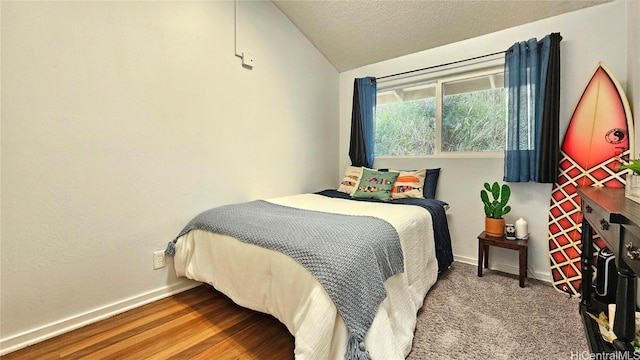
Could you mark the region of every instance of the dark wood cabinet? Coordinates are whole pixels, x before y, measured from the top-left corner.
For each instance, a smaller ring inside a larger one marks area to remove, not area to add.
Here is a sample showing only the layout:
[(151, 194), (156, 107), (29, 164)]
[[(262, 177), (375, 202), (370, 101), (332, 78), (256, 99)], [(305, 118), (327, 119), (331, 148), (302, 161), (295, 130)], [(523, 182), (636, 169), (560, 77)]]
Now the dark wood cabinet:
[[(626, 198), (623, 189), (588, 187), (578, 188), (578, 193), (581, 198), (581, 207), (583, 216), (582, 231), (582, 256), (581, 261), (582, 275), (580, 311), (591, 351), (597, 353), (620, 351), (627, 352), (632, 352), (633, 348), (631, 344), (635, 336), (636, 282), (636, 274), (640, 274), (640, 204)], [(602, 311), (606, 312), (606, 304), (599, 303), (593, 296), (593, 278), (594, 252), (592, 231), (596, 232), (615, 255), (615, 261), (618, 274), (617, 280), (615, 321), (613, 330), (617, 338), (612, 344), (605, 342), (600, 335), (597, 323), (587, 315), (587, 311), (596, 316)]]

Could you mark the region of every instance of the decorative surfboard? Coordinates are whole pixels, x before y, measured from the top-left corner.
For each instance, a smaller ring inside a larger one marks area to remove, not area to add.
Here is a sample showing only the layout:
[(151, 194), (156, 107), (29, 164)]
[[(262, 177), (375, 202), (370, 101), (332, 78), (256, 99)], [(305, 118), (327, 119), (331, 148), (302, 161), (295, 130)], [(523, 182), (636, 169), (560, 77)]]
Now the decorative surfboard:
[[(594, 186), (624, 188), (627, 170), (619, 170), (620, 165), (628, 163), (630, 153), (633, 153), (633, 123), (629, 105), (625, 94), (619, 83), (607, 67), (602, 63), (598, 63), (575, 109), (570, 121), (562, 144), (558, 178), (552, 189), (550, 204), (548, 237), (552, 282), (556, 289), (572, 296), (580, 296), (581, 278), (581, 224), (582, 220), (581, 200), (576, 191), (577, 187)], [(605, 244), (594, 232), (592, 236), (594, 240), (594, 257)]]

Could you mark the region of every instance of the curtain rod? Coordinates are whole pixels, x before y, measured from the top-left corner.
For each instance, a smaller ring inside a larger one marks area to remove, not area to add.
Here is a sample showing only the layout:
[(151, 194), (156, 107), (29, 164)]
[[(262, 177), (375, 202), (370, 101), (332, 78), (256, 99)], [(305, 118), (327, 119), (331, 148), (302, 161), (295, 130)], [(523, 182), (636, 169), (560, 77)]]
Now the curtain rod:
[(376, 80), (403, 75), (411, 73), (416, 72), (427, 70), (444, 66), (452, 65), (457, 63), (469, 61), (478, 59), (486, 57), (493, 56), (505, 53), (507, 51), (501, 51), (493, 53), (482, 55), (466, 59), (454, 61), (452, 62), (436, 65), (418, 69), (403, 72), (384, 76), (375, 78)]

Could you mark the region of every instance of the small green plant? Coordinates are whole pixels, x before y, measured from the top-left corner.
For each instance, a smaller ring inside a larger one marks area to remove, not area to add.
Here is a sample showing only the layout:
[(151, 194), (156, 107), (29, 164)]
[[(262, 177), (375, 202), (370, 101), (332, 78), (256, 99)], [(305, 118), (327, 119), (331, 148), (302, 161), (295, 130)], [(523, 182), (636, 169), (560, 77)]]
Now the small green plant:
[(629, 164), (619, 166), (619, 169), (628, 169), (632, 171), (633, 171), (634, 174), (639, 175), (640, 175), (640, 160), (638, 160), (630, 159), (630, 160)]
[[(497, 181), (491, 185), (485, 182), (484, 185), (484, 189), (480, 191), (481, 198), (484, 204), (484, 210), (487, 218), (502, 219), (504, 215), (510, 212), (511, 208), (507, 203), (508, 203), (511, 193), (510, 187), (506, 184), (500, 186)], [(489, 192), (492, 196), (493, 200), (489, 200)]]

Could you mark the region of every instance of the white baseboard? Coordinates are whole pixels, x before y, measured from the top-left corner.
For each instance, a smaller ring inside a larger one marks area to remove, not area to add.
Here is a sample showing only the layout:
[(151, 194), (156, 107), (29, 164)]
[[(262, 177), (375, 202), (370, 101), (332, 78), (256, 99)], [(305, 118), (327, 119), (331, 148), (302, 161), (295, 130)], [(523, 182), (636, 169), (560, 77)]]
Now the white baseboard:
[(116, 315), (141, 306), (167, 297), (193, 288), (200, 285), (202, 283), (186, 280), (179, 283), (138, 295), (128, 299), (59, 321), (9, 337), (5, 339), (0, 339), (0, 356), (26, 347), (99, 321)]
[[(490, 269), (500, 271), (511, 274), (518, 275), (519, 272), (519, 268), (515, 266), (498, 263), (490, 263)], [(542, 281), (547, 283), (550, 285), (552, 284), (550, 271), (549, 273), (543, 273), (529, 269), (527, 271), (527, 277)], [(459, 262), (476, 266), (478, 265), (478, 259), (474, 258), (459, 256), (454, 255), (454, 260)]]

